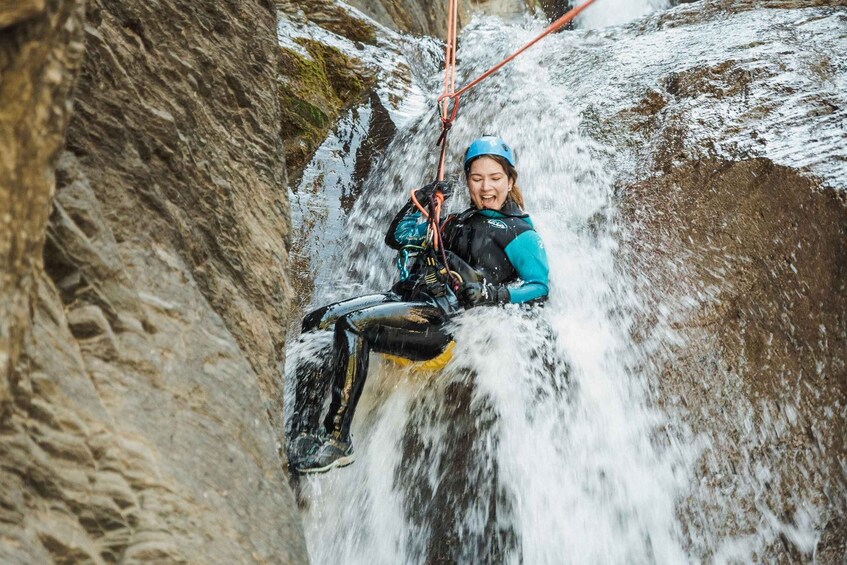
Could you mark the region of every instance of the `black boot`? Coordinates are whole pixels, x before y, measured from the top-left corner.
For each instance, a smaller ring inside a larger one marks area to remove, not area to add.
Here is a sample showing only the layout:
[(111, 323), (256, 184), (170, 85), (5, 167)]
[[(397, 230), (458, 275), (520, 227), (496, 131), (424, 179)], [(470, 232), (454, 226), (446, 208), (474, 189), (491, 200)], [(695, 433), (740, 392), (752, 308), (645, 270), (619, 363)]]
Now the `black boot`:
[(314, 455), (316, 455), (322, 444), (320, 437), (316, 434), (304, 432), (301, 432), (289, 442), (287, 452), (289, 469), (293, 471), (300, 471)]
[(323, 473), (335, 467), (344, 467), (354, 462), (355, 458), (352, 443), (339, 440), (329, 437), (318, 449), (313, 455), (305, 458), (296, 469), (302, 473)]
[(361, 334), (355, 323), (358, 314), (354, 313), (341, 317), (335, 324), (332, 395), (329, 409), (324, 422), (326, 433), (323, 443), (313, 455), (303, 460), (297, 467), (298, 472), (308, 473), (325, 472), (332, 468), (349, 465), (354, 459), (350, 430), (356, 406), (362, 393), (367, 375), (367, 367), (370, 347), (368, 341)]
[[(287, 453), (289, 469), (296, 472), (309, 457), (316, 454), (323, 442), (319, 435), (320, 425), (320, 415), (332, 378), (331, 366), (333, 349), (329, 346), (310, 359), (302, 359), (298, 362), (293, 377), (295, 381), (294, 401), (289, 440), (287, 444)], [(300, 340), (315, 339), (314, 334), (305, 334)]]

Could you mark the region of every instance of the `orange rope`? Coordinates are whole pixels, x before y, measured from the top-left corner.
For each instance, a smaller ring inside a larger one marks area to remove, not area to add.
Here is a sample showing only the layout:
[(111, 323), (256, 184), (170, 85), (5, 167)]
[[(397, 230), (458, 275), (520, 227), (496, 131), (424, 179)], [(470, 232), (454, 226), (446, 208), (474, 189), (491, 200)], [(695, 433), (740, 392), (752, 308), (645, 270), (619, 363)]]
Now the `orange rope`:
[(433, 223), (433, 247), (435, 250), (439, 250), (440, 240), (440, 227), (441, 209), (444, 198), (443, 194), (440, 192), (435, 192), (435, 220)]
[(450, 93), (455, 92), (456, 80), (456, 68), (458, 25), (458, 6), (459, 0), (450, 0), (448, 19), (448, 28), (445, 55), (445, 70), (443, 91), (438, 100), (442, 125), (442, 134), (439, 140), (441, 147), (437, 177), (438, 181), (444, 180), (444, 175), (446, 160), (446, 152), (447, 144), (446, 133), (450, 127), (458, 109), (457, 101), (453, 101), (451, 114), (451, 102)]
[[(440, 221), (442, 206), (445, 199), (444, 195), (439, 191), (434, 194), (435, 202), (435, 216), (432, 222), (433, 246), (436, 251), (439, 247), (439, 239)], [(411, 190), (411, 199), (416, 208), (422, 213), (423, 217), (429, 219), (431, 214), (420, 204), (416, 197), (416, 190)]]
[(429, 218), (429, 214), (427, 210), (420, 204), (416, 197), (417, 188), (411, 191), (411, 199), (413, 203), (416, 207), (422, 214), (425, 218)]
[[(446, 101), (450, 99), (454, 100), (454, 107), (458, 106), (459, 97), (499, 70), (518, 56), (548, 35), (558, 30), (568, 24), (584, 10), (597, 0), (587, 0), (586, 2), (572, 9), (554, 22), (535, 38), (507, 57), (502, 61), (489, 69), (472, 81), (458, 90), (453, 89), (449, 92), (444, 91), (437, 101), (442, 107), (442, 116), (444, 116), (444, 110), (447, 106)], [(455, 58), (453, 62), (455, 65)]]
[[(458, 8), (458, 0), (450, 0), (448, 19), (448, 28), (446, 44), (445, 63), (445, 72), (443, 94), (449, 93), (455, 91), (455, 83), (456, 75), (455, 71), (456, 57), (457, 24)], [(442, 108), (442, 118), (446, 118), (446, 108)]]

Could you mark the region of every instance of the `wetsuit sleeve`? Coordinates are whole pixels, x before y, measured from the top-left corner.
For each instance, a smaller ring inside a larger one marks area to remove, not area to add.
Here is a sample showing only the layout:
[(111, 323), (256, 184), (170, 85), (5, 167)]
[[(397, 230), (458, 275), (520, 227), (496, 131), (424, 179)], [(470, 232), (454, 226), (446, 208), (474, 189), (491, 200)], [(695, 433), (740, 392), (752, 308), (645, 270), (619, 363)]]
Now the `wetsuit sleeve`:
[(420, 245), (426, 240), (427, 223), (420, 223), (421, 213), (415, 210), (414, 205), (410, 202), (397, 213), (390, 225), (385, 238), (385, 243), (390, 247), (398, 250), (407, 245)]
[(533, 230), (529, 230), (522, 233), (506, 246), (505, 253), (515, 269), (522, 283), (519, 287), (509, 288), (510, 303), (522, 303), (548, 296), (549, 268), (546, 252), (542, 241), (538, 233)]

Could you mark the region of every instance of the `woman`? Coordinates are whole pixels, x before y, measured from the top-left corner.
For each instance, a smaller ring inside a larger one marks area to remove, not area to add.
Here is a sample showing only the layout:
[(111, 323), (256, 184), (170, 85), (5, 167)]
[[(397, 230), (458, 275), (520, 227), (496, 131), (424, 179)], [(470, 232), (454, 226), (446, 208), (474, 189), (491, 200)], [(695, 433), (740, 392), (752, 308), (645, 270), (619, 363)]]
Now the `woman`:
[[(444, 325), (463, 307), (544, 301), (548, 292), (548, 267), (545, 249), (527, 214), (523, 213), (524, 202), (518, 185), (514, 151), (501, 139), (490, 135), (476, 140), (465, 151), (464, 168), (472, 206), (461, 214), (449, 216), (441, 224), (442, 255), (426, 251), (428, 225), (419, 210), (435, 199), (437, 190), (449, 196), (449, 184), (435, 182), (415, 192), (415, 197), (396, 216), (386, 235), (386, 243), (402, 252), (401, 279), (388, 293), (359, 297), (320, 308), (303, 318), (303, 334), (316, 330), (333, 330), (332, 355), (299, 364), (297, 369), (294, 413), (292, 419), (292, 439), (288, 452), (290, 469), (300, 472), (321, 472), (351, 463), (354, 458), (350, 434), (353, 415), (366, 379), (370, 350), (417, 360), (431, 359), (442, 353), (452, 339)], [(327, 385), (332, 382), (332, 396), (321, 434), (318, 423)], [(407, 259), (417, 254), (410, 269)]]

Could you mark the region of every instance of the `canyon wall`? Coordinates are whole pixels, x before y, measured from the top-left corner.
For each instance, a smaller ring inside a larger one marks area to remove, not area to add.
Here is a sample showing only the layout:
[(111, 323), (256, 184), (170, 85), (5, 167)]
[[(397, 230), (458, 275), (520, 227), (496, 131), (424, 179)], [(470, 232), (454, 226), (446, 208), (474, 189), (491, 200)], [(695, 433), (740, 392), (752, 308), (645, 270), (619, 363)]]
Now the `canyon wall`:
[(299, 520), (281, 457), (282, 381), (280, 370), (290, 295), (287, 273), (289, 219), (277, 79), (276, 10), (270, 2), (87, 2), (56, 1), (23, 3), (0, 11), (2, 51), (2, 198), (4, 202), (2, 334), (0, 515), (0, 561), (8, 563), (153, 561), (175, 563), (305, 562), (307, 558)]

